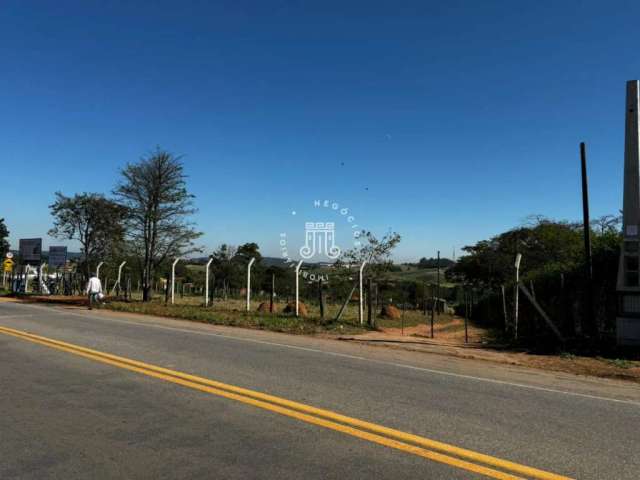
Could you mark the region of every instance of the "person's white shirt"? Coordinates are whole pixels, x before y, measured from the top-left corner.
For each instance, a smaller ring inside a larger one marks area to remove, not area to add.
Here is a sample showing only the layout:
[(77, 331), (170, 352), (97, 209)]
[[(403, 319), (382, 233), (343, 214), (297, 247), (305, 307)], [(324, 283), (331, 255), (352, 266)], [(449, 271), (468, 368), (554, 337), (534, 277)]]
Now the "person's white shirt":
[(95, 276), (94, 276), (89, 279), (86, 289), (86, 294), (100, 293), (102, 290), (101, 282), (99, 278)]

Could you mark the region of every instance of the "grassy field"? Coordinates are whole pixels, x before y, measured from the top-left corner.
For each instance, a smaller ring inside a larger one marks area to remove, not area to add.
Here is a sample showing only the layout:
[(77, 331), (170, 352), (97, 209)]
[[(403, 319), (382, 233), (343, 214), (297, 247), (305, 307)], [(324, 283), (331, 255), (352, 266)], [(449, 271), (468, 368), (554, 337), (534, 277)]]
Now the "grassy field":
[[(404, 281), (417, 282), (423, 284), (435, 284), (437, 281), (437, 269), (433, 268), (420, 268), (403, 265), (401, 271), (385, 273), (385, 278), (396, 281)], [(440, 274), (440, 282), (441, 286), (453, 286), (454, 284), (447, 282), (445, 279), (444, 273), (445, 269), (441, 269)]]
[(291, 333), (306, 334), (321, 333), (348, 334), (360, 333), (367, 330), (367, 326), (361, 326), (357, 320), (357, 311), (347, 313), (339, 322), (335, 322), (332, 316), (326, 315), (324, 320), (320, 320), (319, 309), (309, 306), (309, 316), (296, 318), (294, 315), (282, 313), (285, 304), (274, 304), (275, 313), (264, 312), (257, 312), (259, 302), (251, 302), (251, 312), (246, 312), (246, 303), (242, 300), (231, 299), (216, 301), (206, 309), (202, 304), (202, 299), (195, 297), (183, 297), (173, 305), (165, 305), (163, 301), (158, 299), (147, 303), (136, 301), (129, 302), (111, 301), (106, 304), (106, 308), (117, 311), (137, 313), (185, 319), (213, 324), (263, 329)]
[[(287, 303), (283, 301), (274, 303), (274, 313), (258, 312), (258, 307), (266, 298), (251, 300), (250, 311), (246, 312), (246, 300), (242, 298), (215, 299), (208, 307), (204, 307), (202, 297), (193, 295), (176, 295), (174, 305), (165, 305), (163, 296), (157, 294), (151, 302), (143, 303), (140, 294), (134, 293), (132, 300), (124, 301), (110, 297), (102, 308), (117, 311), (178, 318), (212, 324), (261, 329), (299, 334), (357, 334), (373, 330), (367, 325), (361, 325), (358, 316), (358, 301), (351, 301), (345, 309), (339, 321), (334, 320), (342, 304), (330, 303), (326, 304), (324, 319), (321, 319), (319, 305), (313, 302), (304, 303), (307, 313), (306, 317), (297, 317), (282, 312)], [(375, 314), (375, 328), (380, 330), (391, 329), (407, 329), (408, 335), (411, 328), (428, 324), (428, 318), (420, 310), (400, 309), (401, 319), (387, 319)], [(23, 300), (58, 304), (77, 305), (86, 305), (87, 300), (84, 296), (70, 297), (53, 295), (47, 296), (29, 294), (20, 296)], [(446, 326), (454, 319), (449, 315), (440, 315), (436, 321), (436, 325)], [(368, 316), (365, 308), (365, 323)]]
[[(152, 302), (144, 303), (138, 300), (129, 302), (109, 301), (105, 307), (112, 310), (188, 319), (207, 323), (282, 331), (293, 333), (317, 333), (354, 334), (370, 330), (370, 327), (360, 325), (358, 315), (358, 302), (354, 301), (350, 302), (339, 321), (334, 321), (341, 306), (337, 304), (326, 304), (325, 317), (321, 321), (319, 305), (311, 303), (304, 303), (309, 315), (297, 318), (290, 314), (281, 313), (287, 304), (283, 302), (274, 302), (274, 313), (256, 311), (263, 300), (251, 301), (250, 312), (246, 312), (246, 299), (217, 299), (208, 307), (204, 308), (202, 296), (177, 296), (174, 305), (165, 305), (163, 299), (155, 298)], [(401, 311), (401, 319), (388, 319), (375, 315), (375, 327), (379, 329), (394, 328), (407, 328), (426, 324), (428, 319), (423, 312), (416, 310)], [(442, 315), (437, 320), (438, 324), (452, 321), (451, 315)], [(368, 315), (365, 309), (365, 322)]]

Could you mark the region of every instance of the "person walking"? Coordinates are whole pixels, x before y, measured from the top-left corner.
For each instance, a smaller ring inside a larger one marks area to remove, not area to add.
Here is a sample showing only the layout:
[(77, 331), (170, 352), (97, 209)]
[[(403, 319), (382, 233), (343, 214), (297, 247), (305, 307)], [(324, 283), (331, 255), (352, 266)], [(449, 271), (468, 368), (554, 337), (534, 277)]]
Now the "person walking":
[(88, 307), (90, 311), (95, 303), (98, 307), (100, 304), (100, 296), (102, 292), (102, 287), (100, 279), (94, 274), (89, 280), (87, 284), (86, 291), (89, 300)]

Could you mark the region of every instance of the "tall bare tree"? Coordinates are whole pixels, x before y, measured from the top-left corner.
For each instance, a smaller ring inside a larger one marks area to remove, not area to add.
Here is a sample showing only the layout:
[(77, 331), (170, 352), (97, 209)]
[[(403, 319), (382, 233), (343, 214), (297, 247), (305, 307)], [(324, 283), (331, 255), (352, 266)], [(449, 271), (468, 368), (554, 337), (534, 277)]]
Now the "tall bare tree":
[(92, 265), (101, 259), (113, 255), (115, 251), (121, 247), (124, 236), (124, 221), (127, 209), (98, 193), (86, 193), (76, 194), (72, 197), (67, 197), (60, 192), (56, 192), (56, 201), (49, 207), (54, 220), (54, 227), (48, 232), (52, 237), (79, 241), (84, 259), (84, 268), (86, 275), (90, 275)]
[(151, 286), (158, 266), (166, 260), (201, 250), (193, 242), (203, 234), (195, 229), (190, 217), (196, 210), (193, 203), (194, 196), (188, 192), (181, 158), (158, 148), (154, 152), (141, 158), (138, 163), (127, 165), (121, 172), (122, 179), (113, 192), (129, 210), (127, 235), (132, 253), (139, 259), (144, 302), (149, 300)]

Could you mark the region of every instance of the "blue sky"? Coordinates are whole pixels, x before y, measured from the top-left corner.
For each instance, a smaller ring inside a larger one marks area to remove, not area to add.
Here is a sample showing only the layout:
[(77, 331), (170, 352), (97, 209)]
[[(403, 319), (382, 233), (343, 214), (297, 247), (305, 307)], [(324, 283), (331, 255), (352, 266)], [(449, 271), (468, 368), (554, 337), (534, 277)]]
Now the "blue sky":
[(207, 251), (222, 243), (258, 242), (266, 255), (279, 255), (279, 232), (302, 231), (304, 221), (323, 221), (312, 201), (328, 199), (350, 209), (363, 227), (382, 235), (391, 228), (404, 236), (395, 258), (404, 261), (451, 251), (520, 224), (529, 213), (573, 220), (581, 217), (578, 143), (588, 143), (592, 215), (616, 213), (621, 206), (625, 80), (640, 78), (640, 2), (630, 1), (254, 2), (170, 2), (4, 1), (0, 10), (0, 94), (1, 216), (6, 218), (14, 247), (18, 238), (44, 236), (46, 245), (61, 243), (45, 238), (51, 222), (47, 207), (57, 189), (67, 194), (84, 191), (109, 192), (118, 179), (118, 169), (159, 145), (183, 156), (191, 190), (196, 196), (197, 220)]

